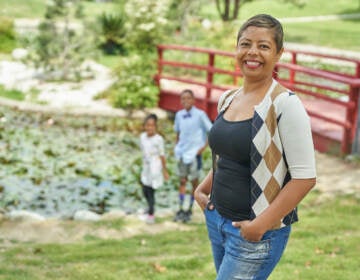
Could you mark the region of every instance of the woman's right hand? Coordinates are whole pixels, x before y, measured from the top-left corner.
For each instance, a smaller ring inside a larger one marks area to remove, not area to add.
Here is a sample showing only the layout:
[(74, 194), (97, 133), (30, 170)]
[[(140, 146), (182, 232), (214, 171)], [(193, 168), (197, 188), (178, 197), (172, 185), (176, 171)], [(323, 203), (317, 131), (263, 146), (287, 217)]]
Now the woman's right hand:
[[(204, 211), (206, 207), (207, 207), (210, 200), (209, 197), (210, 192), (211, 194), (212, 180), (212, 170), (211, 170), (200, 184), (199, 184), (194, 193), (194, 196), (196, 201), (202, 210)], [(209, 209), (213, 209), (213, 205), (209, 205)]]
[(195, 199), (202, 210), (204, 211), (210, 201), (208, 195), (205, 194), (205, 193), (198, 191), (198, 189), (194, 192)]

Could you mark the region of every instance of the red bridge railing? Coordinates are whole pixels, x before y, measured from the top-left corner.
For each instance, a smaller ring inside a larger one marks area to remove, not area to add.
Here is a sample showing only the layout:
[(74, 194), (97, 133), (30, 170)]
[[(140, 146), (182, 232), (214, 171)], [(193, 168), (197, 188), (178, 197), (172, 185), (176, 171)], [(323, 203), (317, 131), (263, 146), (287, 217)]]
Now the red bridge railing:
[[(350, 152), (356, 129), (357, 116), (360, 91), (360, 60), (338, 56), (302, 51), (298, 51), (286, 49), (281, 60), (276, 66), (274, 77), (285, 86), (299, 95), (303, 102), (311, 118), (312, 129), (316, 150), (346, 154)], [(210, 119), (215, 120), (217, 113), (216, 109), (218, 98), (224, 90), (241, 86), (242, 75), (235, 62), (234, 53), (210, 49), (173, 45), (158, 45), (158, 71), (155, 77), (160, 92), (159, 107), (174, 112), (181, 108), (179, 94), (184, 88), (189, 88), (194, 91), (196, 98), (196, 105), (207, 112)]]

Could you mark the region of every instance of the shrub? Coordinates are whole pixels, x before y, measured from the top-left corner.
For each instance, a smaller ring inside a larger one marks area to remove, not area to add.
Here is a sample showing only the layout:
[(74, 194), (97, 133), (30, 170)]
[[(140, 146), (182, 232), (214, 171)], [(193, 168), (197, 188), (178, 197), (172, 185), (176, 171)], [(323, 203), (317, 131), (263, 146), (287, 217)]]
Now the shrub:
[(101, 47), (103, 51), (107, 54), (125, 54), (125, 49), (124, 45), (126, 32), (125, 27), (125, 14), (121, 13), (117, 14), (109, 14), (103, 13), (98, 19), (99, 24), (101, 29), (100, 33)]
[(158, 98), (158, 89), (154, 82), (153, 77), (154, 73), (156, 73), (156, 67), (155, 58), (148, 54), (141, 54), (141, 56), (136, 54), (129, 57), (123, 57), (120, 64), (115, 71), (117, 81), (106, 94), (109, 98), (111, 103), (117, 108), (136, 109), (148, 108), (156, 106)]

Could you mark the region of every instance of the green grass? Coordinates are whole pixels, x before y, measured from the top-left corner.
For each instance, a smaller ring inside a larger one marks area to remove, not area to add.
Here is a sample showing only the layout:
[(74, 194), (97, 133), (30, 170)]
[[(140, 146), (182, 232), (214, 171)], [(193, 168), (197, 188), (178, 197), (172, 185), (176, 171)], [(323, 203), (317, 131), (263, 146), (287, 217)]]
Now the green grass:
[[(0, 15), (9, 17), (14, 18), (43, 18), (46, 8), (46, 0), (10, 0), (12, 1), (4, 0), (0, 0)], [(112, 12), (116, 11), (117, 5), (110, 2), (108, 3), (101, 3), (101, 4), (93, 2), (84, 1), (83, 3), (84, 11), (85, 15), (89, 16), (89, 17), (100, 14), (107, 11)]]
[(109, 55), (101, 54), (96, 58), (97, 62), (103, 65), (112, 69), (116, 68), (118, 65), (121, 59), (121, 56), (119, 55)]
[[(279, 0), (277, 1), (261, 0), (263, 1), (254, 1), (244, 5), (240, 11), (239, 19), (233, 22), (225, 23), (219, 21), (215, 7), (211, 5), (204, 5), (202, 12), (203, 17), (212, 19), (214, 24), (212, 29), (208, 32), (204, 32), (199, 23), (192, 23), (189, 27), (189, 34), (186, 38), (180, 37), (169, 37), (165, 43), (174, 43), (195, 46), (212, 48), (230, 51), (234, 51), (236, 36), (238, 30), (244, 20), (257, 13), (269, 13), (280, 19), (292, 17), (325, 15), (349, 13), (360, 13), (359, 5), (358, 1), (347, 0), (332, 2), (332, 5), (328, 5), (326, 1), (320, 0), (306, 1), (306, 5), (302, 8), (298, 8), (288, 3), (286, 4)], [(360, 29), (360, 19), (354, 19), (352, 20), (338, 20), (290, 23), (284, 21), (285, 42), (289, 42), (316, 45), (347, 50), (360, 51), (360, 36), (354, 36)]]
[[(360, 13), (360, 6), (359, 1), (349, 0), (332, 1), (330, 6), (329, 1), (323, 0), (302, 1), (306, 3), (301, 9), (289, 3), (285, 3), (281, 0), (257, 0), (241, 6), (239, 14), (239, 19), (242, 20), (246, 19), (251, 16), (260, 13), (264, 13), (271, 14), (276, 17), (282, 18), (289, 17), (316, 16), (321, 15), (353, 13)], [(203, 5), (201, 11), (202, 16), (211, 19), (219, 19), (214, 1), (207, 5)]]
[[(270, 13), (277, 17), (297, 17), (306, 15), (309, 16), (350, 13), (356, 13), (360, 12), (360, 5), (358, 1), (350, 0), (341, 0), (332, 2), (331, 6), (327, 0), (317, 0), (305, 1), (306, 5), (302, 8), (298, 8), (293, 5), (284, 2), (280, 0), (257, 0), (243, 5), (240, 11), (240, 19), (244, 19), (256, 13)], [(15, 18), (35, 18), (43, 16), (45, 9), (45, 5), (46, 1), (42, 0), (0, 0), (0, 14)], [(90, 15), (98, 14), (104, 11), (114, 11), (116, 4), (110, 3), (98, 3), (85, 1), (84, 4), (85, 14)], [(212, 1), (206, 5), (202, 5), (201, 15), (213, 19), (218, 19), (218, 15), (215, 6), (214, 1)]]
[(294, 42), (299, 43), (316, 45), (349, 50), (360, 51), (360, 36), (354, 36), (354, 34), (358, 34), (360, 29), (360, 19), (356, 20), (340, 20), (326, 21), (307, 23), (284, 23), (285, 40), (289, 42)]
[(11, 99), (20, 101), (24, 100), (24, 94), (21, 92), (17, 90), (8, 90), (4, 88), (4, 87), (0, 85), (0, 96), (3, 97)]
[(14, 18), (32, 18), (43, 17), (43, 16), (45, 12), (45, 1), (43, 0), (30, 0), (26, 1), (22, 0), (10, 0), (12, 1), (4, 0), (0, 0), (0, 15), (9, 17)]
[[(202, 222), (194, 222), (189, 225), (189, 230), (183, 231), (178, 230), (152, 235), (142, 235), (120, 240), (102, 240), (98, 238), (84, 238), (84, 241), (71, 244), (39, 244), (25, 243), (1, 244), (0, 279), (80, 279), (126, 279), (130, 280), (145, 279), (169, 280), (174, 279), (215, 279), (215, 274), (209, 244), (205, 227)], [(360, 257), (360, 227), (357, 222), (360, 212), (360, 200), (349, 196), (338, 197), (320, 204), (316, 202), (318, 194), (314, 192), (304, 200), (299, 209), (301, 221), (293, 226), (293, 232), (282, 260), (268, 280), (301, 280), (305, 279), (328, 280), (357, 280), (360, 272), (358, 261)], [(114, 228), (112, 224), (103, 223), (94, 225), (96, 227), (107, 227)], [(121, 229), (123, 224), (118, 222)]]

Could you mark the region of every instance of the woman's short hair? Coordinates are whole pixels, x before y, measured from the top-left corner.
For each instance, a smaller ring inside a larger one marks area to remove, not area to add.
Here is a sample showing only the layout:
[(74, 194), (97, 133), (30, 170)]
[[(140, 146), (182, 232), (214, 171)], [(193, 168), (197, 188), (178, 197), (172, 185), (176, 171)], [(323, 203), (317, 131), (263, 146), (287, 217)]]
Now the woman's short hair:
[(280, 22), (275, 18), (270, 15), (266, 14), (259, 14), (250, 18), (243, 24), (239, 30), (237, 38), (237, 45), (242, 34), (248, 27), (252, 26), (265, 28), (273, 30), (274, 38), (274, 40), (276, 44), (277, 52), (279, 52), (283, 47), (283, 39), (284, 35), (282, 26)]

